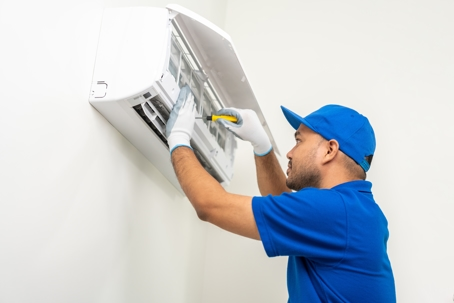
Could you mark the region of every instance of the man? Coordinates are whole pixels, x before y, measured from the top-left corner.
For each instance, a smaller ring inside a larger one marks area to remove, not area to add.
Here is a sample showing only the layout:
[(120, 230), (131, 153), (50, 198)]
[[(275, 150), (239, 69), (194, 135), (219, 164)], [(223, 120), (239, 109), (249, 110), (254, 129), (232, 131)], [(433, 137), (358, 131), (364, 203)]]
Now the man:
[(184, 86), (167, 124), (168, 142), (175, 171), (182, 188), (195, 209), (200, 219), (214, 224), (228, 231), (257, 240), (261, 240), (268, 256), (289, 256), (287, 281), (289, 294), (289, 302), (368, 302), (392, 303), (396, 301), (393, 275), (386, 249), (388, 234), (386, 218), (374, 200), (371, 190), (371, 183), (365, 180), (375, 149), (375, 136), (368, 119), (351, 109), (337, 105), (327, 105), (303, 118), (282, 106), (284, 115), (295, 130), (295, 146), (286, 154), (289, 160), (286, 177), (279, 165), (270, 142), (255, 113), (251, 110), (225, 109), (218, 113), (237, 116), (238, 123), (217, 120), (239, 137), (252, 143), (255, 155), (258, 183), (262, 197), (251, 197), (232, 194), (225, 191), (216, 180), (209, 175), (198, 162), (190, 146), (190, 142), (195, 116), (195, 109), (192, 93)]

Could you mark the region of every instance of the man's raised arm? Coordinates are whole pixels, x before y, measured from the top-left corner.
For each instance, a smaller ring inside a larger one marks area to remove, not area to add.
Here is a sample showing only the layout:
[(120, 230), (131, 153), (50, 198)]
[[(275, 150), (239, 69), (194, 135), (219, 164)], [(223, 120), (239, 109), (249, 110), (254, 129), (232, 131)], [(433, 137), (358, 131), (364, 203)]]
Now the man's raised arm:
[(268, 136), (262, 126), (259, 119), (254, 111), (234, 108), (227, 108), (219, 111), (217, 114), (234, 116), (238, 119), (237, 123), (233, 123), (223, 119), (218, 119), (217, 122), (225, 126), (230, 131), (234, 133), (238, 137), (243, 140), (248, 141), (252, 144), (254, 150), (258, 185), (261, 195), (264, 196), (269, 194), (278, 195), (284, 192), (292, 192), (286, 185), (286, 177), (277, 159)]
[(256, 166), (257, 180), (260, 192), (262, 196), (270, 195), (279, 195), (285, 192), (292, 192), (286, 185), (286, 177), (279, 163), (273, 149), (268, 154), (263, 156), (259, 156), (255, 155), (255, 162)]

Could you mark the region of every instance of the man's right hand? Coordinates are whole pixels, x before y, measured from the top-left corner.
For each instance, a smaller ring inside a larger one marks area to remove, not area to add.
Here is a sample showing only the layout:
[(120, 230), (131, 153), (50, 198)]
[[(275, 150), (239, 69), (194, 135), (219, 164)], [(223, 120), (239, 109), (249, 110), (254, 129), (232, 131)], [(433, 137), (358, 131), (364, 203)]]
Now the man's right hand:
[(263, 128), (257, 115), (253, 110), (247, 109), (225, 108), (217, 112), (216, 115), (228, 115), (236, 117), (238, 121), (235, 123), (220, 118), (215, 121), (224, 126), (235, 135), (241, 139), (249, 142), (253, 145), (254, 153), (258, 156), (265, 156), (272, 150), (272, 146), (268, 136)]

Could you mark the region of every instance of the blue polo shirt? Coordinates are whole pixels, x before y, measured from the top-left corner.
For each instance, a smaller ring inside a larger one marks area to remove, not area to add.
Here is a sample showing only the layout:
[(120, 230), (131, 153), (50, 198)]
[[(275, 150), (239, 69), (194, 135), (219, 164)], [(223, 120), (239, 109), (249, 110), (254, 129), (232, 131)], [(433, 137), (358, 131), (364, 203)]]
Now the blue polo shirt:
[(329, 189), (306, 188), (294, 193), (285, 193), (278, 196), (254, 197), (252, 201), (253, 212), (263, 245), (268, 256), (289, 256), (287, 275), (287, 281), (290, 303), (310, 302), (391, 303), (396, 301), (393, 275), (387, 252), (388, 231), (386, 218), (374, 200), (371, 190), (372, 184), (367, 181), (351, 181)]

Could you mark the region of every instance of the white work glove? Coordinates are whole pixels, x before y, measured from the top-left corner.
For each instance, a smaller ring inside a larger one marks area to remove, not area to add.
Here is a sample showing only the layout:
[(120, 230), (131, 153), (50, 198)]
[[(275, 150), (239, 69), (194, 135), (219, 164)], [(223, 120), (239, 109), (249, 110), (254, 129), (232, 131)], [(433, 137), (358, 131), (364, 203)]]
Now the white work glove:
[(194, 97), (188, 85), (185, 85), (180, 92), (177, 100), (170, 114), (169, 120), (167, 121), (166, 128), (166, 134), (170, 153), (172, 153), (174, 149), (180, 146), (186, 146), (192, 149), (190, 142), (193, 132), (195, 121), (196, 107), (195, 109)]
[(247, 109), (225, 108), (217, 112), (216, 115), (228, 115), (236, 117), (238, 121), (235, 123), (220, 118), (215, 121), (224, 126), (235, 135), (243, 140), (248, 141), (252, 144), (254, 152), (257, 156), (265, 156), (271, 151), (272, 145), (257, 115), (253, 110)]

